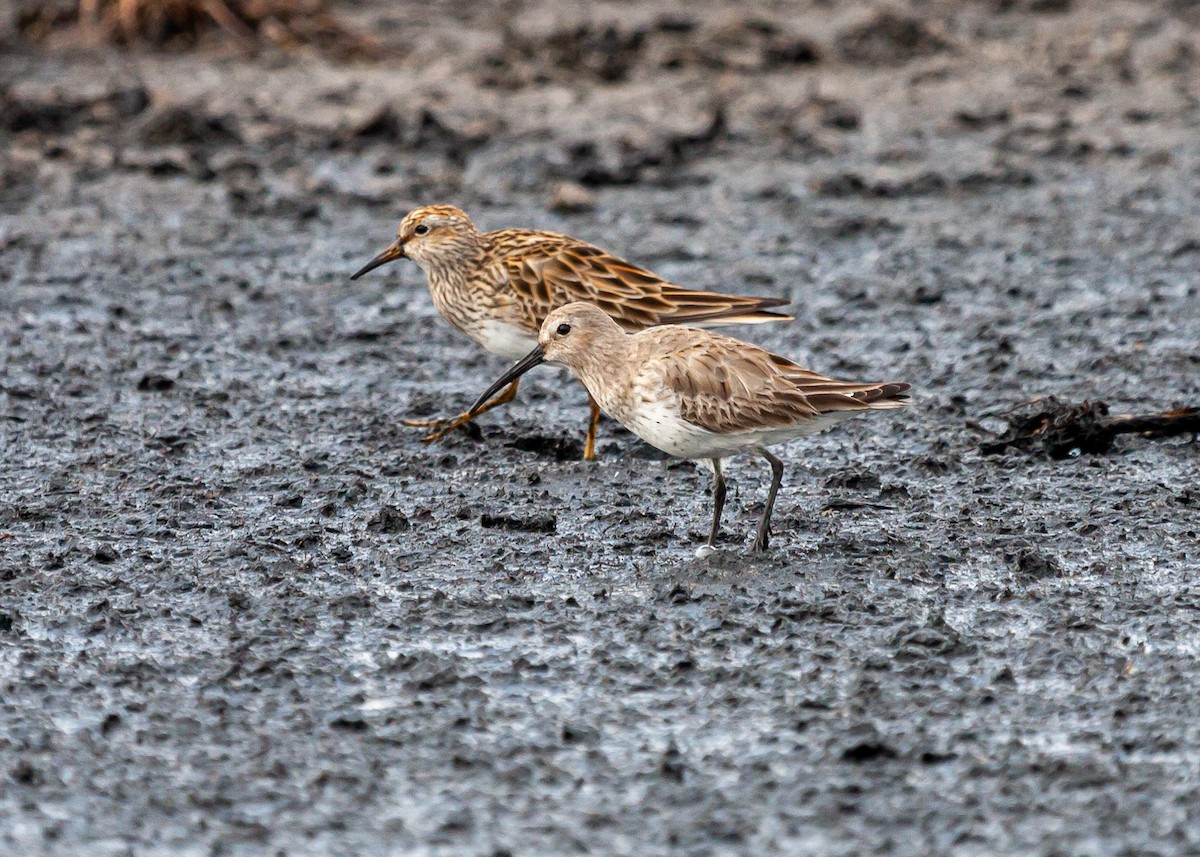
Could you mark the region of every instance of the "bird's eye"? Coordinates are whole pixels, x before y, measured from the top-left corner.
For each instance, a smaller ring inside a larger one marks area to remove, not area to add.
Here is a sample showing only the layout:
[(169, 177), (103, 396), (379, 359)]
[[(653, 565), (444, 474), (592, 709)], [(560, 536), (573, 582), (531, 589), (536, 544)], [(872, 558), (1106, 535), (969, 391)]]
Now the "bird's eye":
[(419, 224), (414, 229), (414, 233), (417, 235), (424, 235), (429, 232), (429, 227), (424, 224)]
[(558, 325), (556, 332), (559, 336), (565, 336), (569, 334), (571, 330), (571, 325), (566, 323)]

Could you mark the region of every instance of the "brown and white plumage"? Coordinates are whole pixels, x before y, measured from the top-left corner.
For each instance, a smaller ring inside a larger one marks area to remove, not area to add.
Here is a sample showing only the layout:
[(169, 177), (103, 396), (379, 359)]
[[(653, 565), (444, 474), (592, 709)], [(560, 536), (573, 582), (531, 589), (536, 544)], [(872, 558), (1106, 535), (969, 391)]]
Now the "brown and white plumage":
[(602, 409), (648, 443), (674, 456), (709, 462), (714, 470), (714, 517), (708, 545), (715, 544), (724, 496), (722, 460), (746, 451), (755, 451), (772, 463), (773, 477), (767, 505), (756, 537), (756, 551), (767, 548), (770, 516), (784, 466), (765, 447), (823, 430), (862, 412), (902, 408), (908, 404), (910, 384), (890, 382), (846, 382), (825, 377), (754, 345), (709, 331), (677, 326), (653, 327), (630, 335), (598, 308), (586, 303), (574, 303), (550, 312), (542, 326), (537, 347), (482, 396), (479, 403), (541, 361), (556, 363), (570, 367)]
[[(413, 210), (401, 221), (395, 242), (355, 274), (352, 279), (394, 259), (411, 258), (424, 270), (435, 308), (453, 326), (488, 351), (513, 360), (534, 346), (543, 320), (553, 309), (579, 300), (599, 306), (623, 328), (630, 331), (667, 323), (713, 326), (791, 320), (791, 316), (769, 311), (788, 302), (782, 299), (731, 295), (687, 289), (571, 236), (536, 230), (512, 229), (480, 232), (462, 210), (448, 205), (428, 205)], [(433, 439), (470, 420), (464, 414), (454, 420), (412, 423), (439, 427), (426, 439)], [(596, 419), (600, 412), (594, 408), (584, 457), (593, 458)], [(506, 402), (515, 394), (515, 388), (504, 392)]]
[(634, 359), (643, 354), (659, 352), (668, 358), (652, 362), (664, 385), (676, 395), (683, 420), (713, 432), (727, 436), (747, 431), (794, 430), (807, 420), (815, 422), (828, 415), (845, 414), (880, 408), (897, 407), (895, 396), (909, 385), (847, 382), (830, 379), (751, 344), (723, 336), (685, 329), (659, 328), (632, 342)]
[(666, 323), (724, 325), (786, 320), (791, 317), (764, 310), (786, 304), (787, 300), (730, 295), (686, 289), (596, 247), (569, 236), (532, 230), (502, 230), (485, 234), (491, 246), (490, 252), (504, 271), (504, 286), (511, 290), (524, 314), (523, 322), (538, 321), (531, 328), (535, 340), (541, 322), (551, 310), (575, 301), (586, 301), (601, 308), (628, 331)]

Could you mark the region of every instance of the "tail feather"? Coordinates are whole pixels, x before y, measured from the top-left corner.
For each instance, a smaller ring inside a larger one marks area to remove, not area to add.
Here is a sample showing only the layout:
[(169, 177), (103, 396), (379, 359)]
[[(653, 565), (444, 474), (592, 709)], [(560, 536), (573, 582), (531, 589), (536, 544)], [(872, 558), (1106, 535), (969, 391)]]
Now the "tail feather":
[(910, 401), (911, 384), (902, 382), (885, 382), (872, 389), (865, 390), (852, 395), (874, 408), (897, 408), (906, 406)]
[(661, 323), (692, 325), (703, 327), (718, 327), (742, 324), (756, 324), (794, 320), (794, 316), (786, 313), (770, 311), (774, 308), (784, 306), (791, 302), (785, 298), (767, 297), (732, 296), (703, 293), (697, 293), (697, 297), (702, 297), (711, 302), (711, 306), (676, 311), (662, 318)]
[[(792, 321), (795, 317), (789, 314), (764, 311), (746, 313), (719, 317), (699, 322), (702, 327), (719, 327), (746, 324), (759, 324), (788, 321)], [(684, 322), (688, 324), (697, 322)]]
[(809, 405), (821, 414), (839, 411), (851, 411), (897, 409), (907, 406), (910, 401), (911, 384), (899, 382), (860, 384), (831, 382), (827, 384), (807, 384), (801, 386)]

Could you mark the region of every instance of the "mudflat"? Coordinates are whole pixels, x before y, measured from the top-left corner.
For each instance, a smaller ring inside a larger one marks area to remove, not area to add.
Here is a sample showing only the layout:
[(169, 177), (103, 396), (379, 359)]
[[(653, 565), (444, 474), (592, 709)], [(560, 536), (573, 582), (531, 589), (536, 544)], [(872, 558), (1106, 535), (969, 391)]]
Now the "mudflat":
[[(1106, 455), (983, 454), (1009, 409), (1040, 396), (1107, 402), (1114, 412), (1156, 411), (1200, 401), (1200, 32), (1200, 9), (1185, 2), (674, 3), (368, 3), (333, 7), (346, 24), (376, 34), (382, 52), (366, 63), (311, 49), (248, 55), (214, 37), (187, 51), (30, 45), (10, 36), (0, 67), (0, 850), (13, 854), (817, 855), (1200, 854), (1200, 547), (1200, 448), (1188, 439), (1120, 438)], [(416, 267), (401, 261), (350, 284), (348, 276), (392, 240), (396, 220), (414, 204), (460, 204), (482, 227), (533, 226), (579, 235), (689, 286), (792, 298), (797, 321), (732, 331), (832, 376), (912, 382), (912, 407), (788, 446), (771, 553), (755, 560), (748, 549), (766, 491), (765, 464), (749, 458), (732, 463), (722, 552), (697, 561), (707, 525), (707, 473), (664, 457), (605, 420), (596, 463), (581, 463), (584, 392), (556, 369), (530, 373), (517, 401), (435, 446), (398, 420), (458, 413), (506, 369), (437, 318)]]

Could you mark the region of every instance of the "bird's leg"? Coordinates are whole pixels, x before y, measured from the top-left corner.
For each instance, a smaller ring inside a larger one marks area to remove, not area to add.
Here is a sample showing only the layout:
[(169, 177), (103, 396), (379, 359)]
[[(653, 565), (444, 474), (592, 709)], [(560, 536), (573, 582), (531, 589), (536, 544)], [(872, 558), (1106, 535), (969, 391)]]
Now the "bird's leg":
[(598, 425), (601, 415), (601, 409), (589, 392), (588, 400), (591, 412), (589, 426), (585, 440), (585, 447), (582, 460), (589, 461), (595, 460), (596, 456), (595, 451), (595, 447)]
[(433, 420), (403, 420), (402, 423), (407, 426), (431, 428), (436, 429), (421, 440), (427, 442), (439, 439), (454, 430), (466, 425), (482, 414), (494, 408), (512, 401), (516, 395), (520, 379), (516, 379), (495, 397), (473, 412), (467, 411), (453, 418)]
[(707, 545), (711, 548), (715, 548), (720, 526), (720, 521), (726, 496), (726, 485), (722, 472), (720, 459), (712, 459), (711, 463), (713, 467), (714, 479), (712, 490), (713, 504), (713, 518)]
[(781, 483), (784, 467), (782, 461), (774, 456), (767, 449), (763, 448), (758, 451), (769, 461), (772, 471), (772, 477), (765, 509), (757, 530), (754, 548), (754, 553), (762, 553), (767, 549), (770, 535), (770, 522), (777, 493)]

